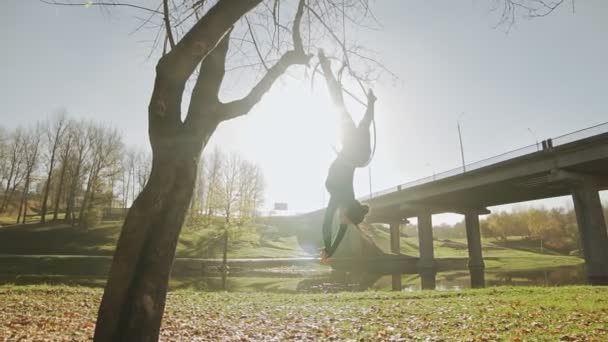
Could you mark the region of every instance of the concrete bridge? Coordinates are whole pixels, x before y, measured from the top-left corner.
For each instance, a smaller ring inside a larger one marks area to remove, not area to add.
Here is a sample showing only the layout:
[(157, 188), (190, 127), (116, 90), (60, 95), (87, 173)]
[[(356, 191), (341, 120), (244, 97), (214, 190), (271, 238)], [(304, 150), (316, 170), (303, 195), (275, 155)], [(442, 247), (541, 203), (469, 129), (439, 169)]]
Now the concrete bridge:
[(389, 225), (391, 234), (391, 252), (399, 254), (399, 226), (409, 218), (417, 217), (420, 253), (417, 263), (419, 271), (435, 270), (437, 266), (433, 249), (432, 214), (457, 213), (465, 216), (469, 258), (468, 267), (477, 277), (472, 280), (472, 286), (482, 286), (484, 265), (480, 238), (479, 215), (489, 214), (487, 207), (492, 206), (569, 195), (573, 199), (589, 283), (595, 284), (608, 284), (608, 238), (599, 191), (608, 189), (608, 122), (548, 140), (453, 170), (378, 192), (360, 200), (369, 204), (373, 208), (367, 220), (371, 223), (384, 223)]

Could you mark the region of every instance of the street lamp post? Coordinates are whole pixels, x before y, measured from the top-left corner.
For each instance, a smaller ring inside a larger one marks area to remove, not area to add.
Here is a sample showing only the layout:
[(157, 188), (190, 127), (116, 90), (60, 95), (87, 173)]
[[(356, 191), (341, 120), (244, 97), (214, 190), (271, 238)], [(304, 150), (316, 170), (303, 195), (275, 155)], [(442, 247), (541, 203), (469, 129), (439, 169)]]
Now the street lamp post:
[(537, 135), (534, 132), (531, 128), (527, 128), (528, 131), (534, 136), (537, 149), (538, 152), (540, 149), (540, 148)]
[(463, 146), (461, 130), (460, 123), (460, 118), (464, 115), (464, 111), (463, 113), (461, 113), (457, 120), (457, 126), (459, 138), (461, 155), (462, 166), (463, 172), (466, 172), (466, 167), (464, 155), (464, 150)]

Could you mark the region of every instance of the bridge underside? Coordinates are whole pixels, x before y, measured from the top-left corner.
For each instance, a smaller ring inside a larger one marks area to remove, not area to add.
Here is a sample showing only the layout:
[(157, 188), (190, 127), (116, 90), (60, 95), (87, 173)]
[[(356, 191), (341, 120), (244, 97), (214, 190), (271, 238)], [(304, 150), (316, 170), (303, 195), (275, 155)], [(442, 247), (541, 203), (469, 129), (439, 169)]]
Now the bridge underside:
[[(391, 251), (399, 253), (399, 225), (416, 216), (418, 220), (420, 255), (416, 263), (419, 270), (436, 270), (438, 266), (433, 254), (432, 214), (457, 213), (465, 215), (466, 228), (469, 252), (468, 267), (471, 271), (483, 270), (484, 266), (481, 250), (479, 215), (489, 214), (487, 207), (562, 196), (572, 196), (577, 218), (589, 281), (593, 284), (608, 284), (608, 236), (598, 191), (608, 189), (608, 133), (594, 136), (500, 162), (441, 179), (405, 188), (398, 187), (391, 191), (365, 200), (372, 208), (366, 220), (370, 223), (382, 223), (391, 225)], [(322, 210), (306, 216), (313, 217), (322, 215)], [(483, 285), (483, 279), (479, 284), (471, 283), (474, 287)]]

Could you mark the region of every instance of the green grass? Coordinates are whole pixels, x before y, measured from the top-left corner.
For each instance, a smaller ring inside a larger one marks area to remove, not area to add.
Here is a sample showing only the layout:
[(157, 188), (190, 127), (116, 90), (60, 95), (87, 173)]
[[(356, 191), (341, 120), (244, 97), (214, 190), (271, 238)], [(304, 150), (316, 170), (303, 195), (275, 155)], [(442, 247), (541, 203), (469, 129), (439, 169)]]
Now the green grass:
[[(87, 255), (112, 255), (120, 230), (122, 222), (118, 221), (104, 221), (98, 226), (86, 229), (87, 230), (61, 223), (50, 223), (43, 225), (31, 225), (6, 227), (0, 228), (0, 251), (4, 254)], [(228, 258), (278, 258), (311, 256), (300, 249), (295, 236), (273, 238), (271, 239), (260, 239), (259, 244), (243, 243), (236, 242), (229, 251)], [(200, 253), (196, 251), (195, 246), (200, 233), (193, 229), (184, 229), (179, 240), (176, 253), (178, 257), (200, 257)]]
[[(294, 294), (202, 292), (190, 290), (180, 290), (169, 293), (160, 339), (181, 341), (202, 340), (307, 340), (355, 340), (359, 341), (408, 340), (488, 341), (492, 340), (529, 341), (608, 341), (608, 288), (580, 286), (555, 288), (501, 288), (455, 291), (426, 291), (411, 293), (369, 292), (329, 294)], [(0, 335), (10, 340), (28, 339), (69, 340), (83, 341), (91, 338), (102, 290), (73, 287), (39, 286), (1, 286), (0, 291)]]
[[(49, 223), (45, 225), (36, 225), (16, 226), (0, 228), (0, 251), (5, 254), (88, 255), (112, 255), (121, 225), (121, 221), (107, 221), (95, 227), (86, 230), (59, 223)], [(577, 257), (558, 255), (545, 249), (543, 252), (529, 247), (520, 249), (504, 247), (491, 241), (484, 240), (482, 246), (487, 268), (494, 268), (518, 270), (582, 264), (582, 259)], [(232, 244), (228, 254), (229, 258), (274, 258), (311, 256), (300, 248), (296, 236), (280, 236), (269, 240), (256, 235), (253, 239), (258, 242), (244, 241), (237, 241)], [(434, 241), (434, 252), (436, 258), (455, 257), (467, 258), (468, 254), (466, 242), (463, 238), (447, 241)], [(177, 248), (177, 257), (201, 257), (200, 251), (196, 250), (196, 242), (200, 237), (200, 231), (185, 228), (180, 237)], [(401, 253), (408, 255), (418, 256), (418, 242), (416, 237), (401, 237)], [(389, 245), (388, 234), (381, 230), (373, 230), (372, 237), (380, 247), (387, 251)]]
[[(4, 254), (67, 255), (112, 255), (121, 226), (121, 221), (106, 221), (95, 227), (86, 230), (59, 223), (50, 223), (43, 225), (12, 226), (0, 228), (0, 250)], [(521, 248), (508, 248), (489, 240), (483, 240), (482, 246), (487, 269), (506, 270), (525, 270), (582, 264), (583, 260), (579, 257), (559, 255), (547, 250), (541, 251), (528, 244)], [(271, 239), (253, 232), (241, 240), (232, 242), (228, 255), (229, 258), (271, 258), (304, 257), (311, 255), (301, 249), (295, 235), (276, 236)], [(466, 258), (468, 254), (466, 240), (462, 239), (434, 241), (435, 258)], [(202, 257), (201, 253), (196, 247), (202, 231), (190, 228), (182, 231), (177, 248), (177, 257)], [(418, 242), (416, 237), (401, 237), (401, 252), (407, 255), (418, 256)], [(372, 231), (372, 237), (379, 247), (388, 252), (389, 241), (387, 232), (377, 229)], [(514, 247), (518, 246), (517, 240), (509, 244)]]
[[(538, 247), (532, 246), (524, 240), (515, 240), (510, 243), (511, 248), (505, 247), (497, 242), (491, 240), (483, 239), (482, 244), (483, 255), (486, 260), (485, 263), (487, 269), (513, 270), (525, 270), (563, 266), (571, 266), (583, 263), (583, 258), (572, 256), (560, 255), (552, 251), (545, 249), (541, 252), (539, 244)], [(454, 257), (467, 258), (468, 252), (466, 239), (452, 239), (450, 240), (436, 240), (433, 242), (434, 248), (434, 254), (436, 258), (450, 258)], [(407, 255), (418, 256), (418, 250), (419, 246), (417, 237), (401, 237), (400, 241), (401, 253)], [(389, 235), (386, 231), (380, 230), (376, 230), (371, 234), (374, 241), (386, 252), (388, 252), (389, 240)]]

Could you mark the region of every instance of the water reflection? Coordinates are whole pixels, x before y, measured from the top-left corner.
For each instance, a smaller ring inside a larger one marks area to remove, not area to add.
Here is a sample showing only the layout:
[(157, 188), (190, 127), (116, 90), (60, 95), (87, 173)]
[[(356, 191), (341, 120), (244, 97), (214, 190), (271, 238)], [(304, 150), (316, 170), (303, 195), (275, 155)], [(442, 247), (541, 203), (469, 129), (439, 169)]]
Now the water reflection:
[[(414, 291), (425, 289), (448, 290), (487, 286), (556, 286), (582, 284), (586, 284), (585, 268), (581, 265), (538, 270), (512, 271), (491, 270), (470, 272), (465, 270), (441, 272), (436, 273), (431, 271), (418, 274), (403, 274), (383, 275), (360, 272), (349, 272), (333, 271), (329, 268), (313, 267), (288, 268), (282, 267), (244, 271), (228, 274), (225, 287), (228, 291), (250, 292), (257, 291), (291, 293), (322, 293), (348, 291), (378, 290), (387, 291), (393, 290)], [(0, 284), (51, 284), (74, 285), (93, 287), (102, 287), (106, 280), (102, 277), (91, 277), (35, 275), (0, 275)], [(172, 289), (190, 288), (205, 291), (215, 291), (222, 290), (222, 275), (219, 272), (202, 277), (184, 277), (172, 278), (170, 285)]]

